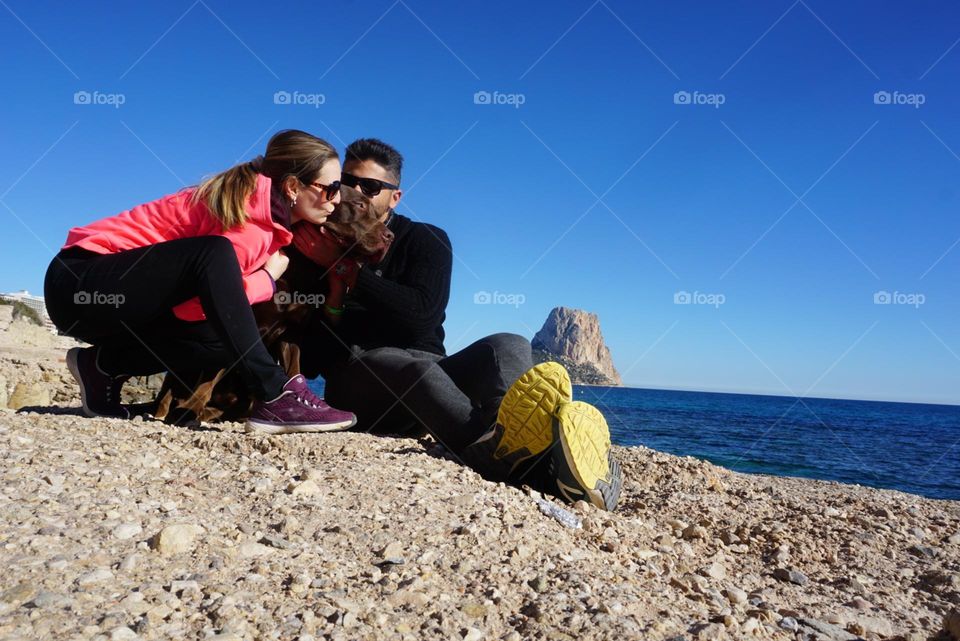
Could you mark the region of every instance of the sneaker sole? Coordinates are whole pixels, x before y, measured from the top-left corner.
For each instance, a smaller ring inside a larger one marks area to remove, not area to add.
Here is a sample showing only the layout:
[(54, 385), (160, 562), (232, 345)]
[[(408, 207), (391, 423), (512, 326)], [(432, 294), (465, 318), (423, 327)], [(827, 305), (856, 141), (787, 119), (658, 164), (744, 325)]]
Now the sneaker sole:
[(245, 431), (248, 433), (258, 433), (275, 435), (282, 434), (305, 433), (321, 433), (343, 431), (348, 429), (356, 424), (357, 418), (351, 420), (333, 423), (317, 424), (305, 424), (295, 425), (287, 424), (279, 425), (248, 420), (245, 425)]
[(572, 399), (572, 384), (566, 369), (558, 363), (546, 362), (531, 368), (512, 385), (502, 400), (498, 413), (497, 422), (504, 429), (494, 455), (496, 459), (511, 458), (513, 465), (544, 452), (554, 442), (552, 424), (561, 406)]
[(562, 405), (553, 424), (553, 435), (559, 443), (552, 453), (552, 460), (557, 486), (562, 496), (571, 502), (585, 500), (602, 509), (612, 510), (616, 507), (622, 487), (622, 472), (619, 464), (612, 456), (609, 429), (605, 419), (598, 409), (586, 403), (576, 401)]

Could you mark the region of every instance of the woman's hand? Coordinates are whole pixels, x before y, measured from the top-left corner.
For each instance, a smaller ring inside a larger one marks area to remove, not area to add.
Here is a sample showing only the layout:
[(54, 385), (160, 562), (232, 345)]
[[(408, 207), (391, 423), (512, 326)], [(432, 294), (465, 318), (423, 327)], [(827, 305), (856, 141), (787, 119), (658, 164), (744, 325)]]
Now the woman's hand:
[(300, 223), (294, 227), (293, 245), (303, 254), (309, 258), (316, 264), (325, 268), (329, 268), (336, 262), (343, 250), (331, 236), (323, 233), (321, 226), (308, 223)]
[(355, 285), (361, 265), (355, 259), (343, 256), (345, 248), (330, 235), (324, 233), (321, 226), (302, 223), (295, 227), (293, 245), (302, 253), (316, 264), (324, 268), (329, 280), (340, 280), (350, 289)]
[(271, 255), (266, 262), (263, 267), (271, 276), (275, 282), (279, 280), (289, 265), (289, 258), (279, 250)]

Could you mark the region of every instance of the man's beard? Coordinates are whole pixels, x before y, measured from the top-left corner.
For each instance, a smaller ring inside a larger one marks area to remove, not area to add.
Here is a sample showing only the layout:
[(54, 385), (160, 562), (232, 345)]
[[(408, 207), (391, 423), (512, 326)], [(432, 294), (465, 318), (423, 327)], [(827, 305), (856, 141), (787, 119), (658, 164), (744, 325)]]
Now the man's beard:
[(385, 221), (389, 214), (391, 208), (388, 201), (381, 206), (375, 205), (377, 214), (379, 220)]

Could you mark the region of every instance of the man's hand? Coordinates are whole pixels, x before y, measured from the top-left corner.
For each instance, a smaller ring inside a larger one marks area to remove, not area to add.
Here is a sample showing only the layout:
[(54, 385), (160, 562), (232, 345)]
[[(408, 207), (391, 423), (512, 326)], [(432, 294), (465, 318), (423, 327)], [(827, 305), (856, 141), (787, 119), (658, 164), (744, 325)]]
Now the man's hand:
[(340, 258), (330, 269), (329, 278), (338, 280), (344, 283), (349, 290), (355, 286), (359, 271), (362, 265), (352, 258)]
[(267, 271), (273, 279), (275, 281), (279, 280), (289, 265), (289, 258), (279, 250), (271, 255), (262, 268)]

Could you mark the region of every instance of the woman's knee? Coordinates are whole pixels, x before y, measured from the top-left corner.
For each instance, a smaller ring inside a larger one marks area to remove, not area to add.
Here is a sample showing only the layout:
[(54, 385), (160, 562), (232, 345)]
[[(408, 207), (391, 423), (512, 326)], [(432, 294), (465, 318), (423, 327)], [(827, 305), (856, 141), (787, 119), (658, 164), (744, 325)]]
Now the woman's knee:
[(210, 273), (215, 274), (225, 269), (239, 271), (239, 263), (233, 245), (227, 237), (210, 235), (186, 238), (167, 242), (177, 244), (177, 253), (192, 259), (191, 263), (197, 271), (203, 274)]
[(236, 253), (230, 240), (222, 236), (202, 236), (195, 238), (200, 249), (197, 253), (205, 258), (208, 262), (219, 263), (237, 263), (237, 258)]

